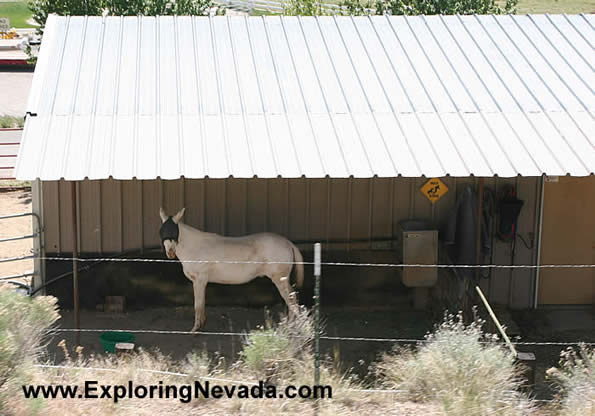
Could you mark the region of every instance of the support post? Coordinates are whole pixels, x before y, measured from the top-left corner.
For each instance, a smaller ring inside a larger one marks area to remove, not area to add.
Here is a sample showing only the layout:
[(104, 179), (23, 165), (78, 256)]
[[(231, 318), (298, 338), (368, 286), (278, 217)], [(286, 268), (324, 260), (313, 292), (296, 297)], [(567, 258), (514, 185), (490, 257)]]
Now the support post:
[[(77, 258), (78, 256), (78, 231), (77, 208), (77, 190), (76, 181), (72, 181), (72, 242), (73, 246), (72, 255), (73, 281), (73, 298), (74, 320), (74, 326), (76, 330), (80, 329), (79, 293), (78, 270)], [(75, 331), (75, 344), (76, 346), (80, 345), (80, 335), (79, 331)]]
[[(477, 209), (476, 218), (477, 222), (476, 226), (475, 247), (475, 264), (478, 265), (481, 263), (481, 251), (482, 243), (481, 245), (483, 206), (483, 200), (484, 178), (480, 177), (478, 182), (477, 197)], [(473, 319), (473, 316), (471, 308), (471, 304), (474, 304), (473, 299), (470, 298), (471, 294), (471, 283), (468, 278), (465, 284), (464, 306), (463, 311), (470, 323)], [(479, 285), (480, 277), (480, 268), (476, 267), (473, 271), (474, 281)]]
[(34, 262), (34, 274), (32, 278), (31, 287), (33, 291), (41, 287), (42, 289), (37, 293), (40, 295), (45, 295), (45, 290), (44, 286), (45, 282), (45, 261), (40, 259), (45, 256), (44, 245), (45, 237), (44, 239), (43, 214), (43, 206), (42, 185), (41, 181), (38, 179), (31, 182), (32, 208), (32, 212), (34, 215), (32, 217), (33, 231), (38, 235), (33, 240), (33, 246), (35, 257)]
[(319, 346), (320, 338), (320, 287), (321, 265), (321, 243), (314, 243), (314, 275), (315, 279), (314, 294), (314, 357), (315, 361), (314, 376), (314, 386), (320, 385), (320, 350)]
[[(537, 250), (536, 259), (536, 265), (539, 266), (541, 265), (541, 253), (542, 241), (543, 219), (544, 197), (544, 191), (545, 175), (542, 175), (540, 181), (539, 211), (538, 216), (538, 228), (536, 238), (537, 245), (536, 252)], [(533, 309), (538, 309), (539, 278), (540, 278), (540, 269), (538, 266), (535, 271), (534, 293), (533, 304)]]
[[(479, 180), (478, 191), (478, 205), (477, 218), (476, 241), (476, 253), (475, 251), (476, 256), (475, 261), (478, 266), (481, 261), (481, 240), (482, 230), (483, 202), (484, 178), (480, 176)], [(479, 281), (480, 272), (480, 268), (475, 268), (475, 272), (476, 282)]]

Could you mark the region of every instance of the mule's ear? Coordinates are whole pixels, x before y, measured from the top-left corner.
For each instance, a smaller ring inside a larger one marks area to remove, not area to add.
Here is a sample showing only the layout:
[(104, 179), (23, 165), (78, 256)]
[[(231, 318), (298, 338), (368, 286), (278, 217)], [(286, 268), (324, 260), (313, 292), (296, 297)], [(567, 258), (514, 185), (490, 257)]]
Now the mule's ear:
[(160, 217), (163, 223), (168, 219), (168, 217), (165, 213), (165, 212), (161, 206), (159, 213), (160, 215)]
[(179, 212), (174, 215), (173, 218), (172, 217), (174, 223), (178, 224), (183, 216), (185, 211), (185, 208), (182, 208)]

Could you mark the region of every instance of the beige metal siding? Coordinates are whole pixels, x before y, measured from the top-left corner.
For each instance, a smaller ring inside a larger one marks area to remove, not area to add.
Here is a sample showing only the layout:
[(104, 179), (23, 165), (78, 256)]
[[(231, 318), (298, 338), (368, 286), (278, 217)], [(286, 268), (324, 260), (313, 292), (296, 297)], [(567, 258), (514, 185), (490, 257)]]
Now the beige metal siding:
[(185, 198), (186, 204), (189, 208), (185, 213), (185, 221), (190, 224), (193, 224), (200, 229), (205, 229), (205, 217), (206, 213), (205, 208), (205, 182), (202, 180), (184, 180), (185, 189)]
[(138, 181), (122, 181), (122, 217), (124, 220), (122, 223), (122, 238), (123, 250), (132, 250), (137, 249), (142, 246), (143, 236), (143, 216), (138, 214), (143, 212), (142, 184)]
[[(123, 231), (122, 225), (123, 223), (122, 212), (121, 181), (111, 179), (102, 181), (101, 186), (101, 213), (102, 229), (101, 233), (102, 239), (102, 247), (104, 252), (121, 252), (123, 247), (122, 241)], [(81, 199), (81, 205), (84, 203)]]
[(81, 241), (80, 250), (83, 252), (102, 252), (101, 235), (102, 237), (102, 224), (101, 217), (102, 213), (101, 200), (101, 185), (100, 181), (82, 181), (79, 187), (79, 200), (85, 202), (80, 205), (80, 222), (81, 226), (80, 231)]
[[(593, 213), (593, 207), (595, 203), (595, 176), (584, 178), (560, 177), (555, 181), (544, 183), (544, 213), (541, 260), (541, 264), (595, 264), (595, 217)], [(541, 271), (538, 290), (538, 301), (540, 305), (565, 304), (595, 304), (595, 270), (591, 268), (584, 269), (545, 269)]]
[(58, 194), (59, 196), (58, 203), (60, 228), (58, 238), (60, 249), (65, 252), (72, 252), (73, 248), (72, 241), (72, 194), (72, 189), (73, 183), (69, 181), (60, 181), (58, 184)]
[[(143, 247), (149, 247), (159, 245), (159, 236), (158, 232), (160, 224), (159, 209), (162, 204), (161, 190), (161, 181), (155, 180), (150, 181), (142, 181), (142, 212), (137, 213), (137, 215), (141, 215), (142, 219)], [(139, 233), (141, 230), (137, 230)]]
[[(348, 250), (391, 247), (370, 241), (394, 238), (399, 220), (415, 218), (431, 221), (438, 227), (442, 226), (454, 208), (457, 195), (468, 185), (477, 186), (478, 178), (441, 178), (450, 190), (433, 206), (419, 190), (425, 178), (317, 179), (195, 179), (132, 181), (103, 180), (99, 181), (81, 181), (79, 186), (81, 249), (83, 253), (110, 253), (159, 246), (159, 207), (163, 206), (170, 215), (186, 206), (185, 219), (187, 223), (202, 230), (234, 236), (263, 231), (278, 232), (293, 240), (344, 241), (333, 245), (333, 249)], [(69, 182), (43, 182), (45, 241), (47, 253), (71, 252), (71, 186)], [(490, 280), (482, 279), (481, 285), (493, 302), (518, 307), (529, 307), (532, 299), (534, 270), (519, 270), (495, 269)], [(485, 178), (485, 188), (497, 189), (505, 184), (514, 184), (519, 198), (526, 201), (518, 222), (520, 234), (530, 243), (532, 233), (536, 233), (539, 196), (539, 178)], [(493, 262), (497, 264), (511, 264), (511, 244), (493, 239)], [(517, 239), (514, 264), (535, 264), (536, 249), (528, 249)]]
[(289, 179), (288, 185), (289, 189), (289, 207), (288, 211), (289, 231), (289, 236), (294, 239), (303, 240), (307, 239), (308, 233), (304, 225), (306, 222), (307, 208), (308, 202), (305, 196), (308, 182), (306, 179)]
[(60, 231), (60, 219), (58, 214), (60, 197), (58, 190), (58, 182), (54, 181), (46, 181), (42, 183), (43, 212), (44, 212), (43, 224), (44, 228), (44, 245), (46, 253), (58, 253), (62, 251), (59, 241)]

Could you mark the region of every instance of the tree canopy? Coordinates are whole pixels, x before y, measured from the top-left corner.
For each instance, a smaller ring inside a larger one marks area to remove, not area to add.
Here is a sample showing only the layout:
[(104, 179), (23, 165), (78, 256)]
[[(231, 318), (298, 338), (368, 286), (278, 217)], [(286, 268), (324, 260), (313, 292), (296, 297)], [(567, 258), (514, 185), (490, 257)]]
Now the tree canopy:
[[(340, 14), (349, 15), (369, 15), (374, 14), (381, 15), (385, 14), (396, 15), (432, 15), (441, 14), (448, 15), (459, 14), (463, 15), (476, 14), (492, 14), (515, 13), (518, 0), (505, 0), (497, 2), (496, 0), (344, 0), (339, 3), (342, 8)], [(319, 0), (287, 0), (284, 10), (285, 15), (321, 15), (330, 14), (330, 10), (324, 7)]]
[(370, 0), (364, 3), (360, 0), (345, 0), (342, 5), (346, 7), (349, 14), (371, 14), (366, 9), (372, 9), (377, 14), (406, 15), (432, 15), (441, 14), (448, 15), (459, 14), (463, 15), (476, 14), (492, 14), (515, 13), (518, 0), (505, 0), (502, 6), (494, 0), (375, 0), (377, 1)]
[(95, 0), (29, 0), (29, 7), (33, 13), (33, 18), (39, 26), (42, 33), (47, 19), (50, 14), (56, 14), (65, 16), (72, 15), (122, 15), (126, 16), (145, 15), (205, 15), (214, 6), (212, 0)]

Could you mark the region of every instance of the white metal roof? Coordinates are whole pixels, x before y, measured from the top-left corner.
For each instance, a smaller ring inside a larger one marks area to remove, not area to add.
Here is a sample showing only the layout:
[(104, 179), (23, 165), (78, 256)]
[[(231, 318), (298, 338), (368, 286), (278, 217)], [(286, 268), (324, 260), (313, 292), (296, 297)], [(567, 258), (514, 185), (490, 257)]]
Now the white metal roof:
[(595, 48), (595, 15), (526, 15), (522, 16), (310, 17), (49, 17), (26, 111), (36, 114), (27, 118), (16, 174), (18, 179), (148, 178), (255, 177), (341, 177), (444, 176), (589, 175), (595, 171)]

